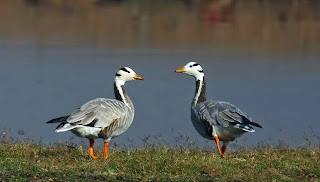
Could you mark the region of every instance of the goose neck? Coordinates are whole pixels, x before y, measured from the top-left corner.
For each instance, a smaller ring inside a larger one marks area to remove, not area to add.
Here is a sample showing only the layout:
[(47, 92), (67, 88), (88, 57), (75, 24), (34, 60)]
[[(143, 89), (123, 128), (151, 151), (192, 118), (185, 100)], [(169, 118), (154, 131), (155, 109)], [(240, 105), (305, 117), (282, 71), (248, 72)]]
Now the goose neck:
[(118, 83), (120, 82), (115, 82), (114, 84), (114, 88), (115, 98), (120, 101), (127, 105), (129, 108), (133, 110), (133, 105), (131, 100), (127, 94), (125, 88), (124, 89), (124, 84)]
[(194, 107), (198, 104), (202, 102), (206, 101), (206, 85), (204, 77), (203, 77), (199, 79), (196, 79), (196, 89), (194, 97), (192, 103), (192, 107)]

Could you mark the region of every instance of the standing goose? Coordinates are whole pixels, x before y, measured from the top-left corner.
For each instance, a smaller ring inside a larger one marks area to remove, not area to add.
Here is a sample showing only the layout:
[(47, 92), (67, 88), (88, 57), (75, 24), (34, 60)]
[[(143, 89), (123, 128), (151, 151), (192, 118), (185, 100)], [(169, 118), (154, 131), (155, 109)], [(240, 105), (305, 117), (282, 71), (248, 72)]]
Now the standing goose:
[(60, 123), (57, 127), (55, 131), (58, 132), (63, 132), (71, 130), (73, 133), (79, 137), (88, 138), (90, 142), (90, 146), (89, 155), (94, 159), (98, 158), (94, 154), (93, 147), (94, 139), (99, 138), (104, 139), (104, 158), (107, 159), (108, 157), (108, 149), (109, 143), (111, 139), (118, 136), (127, 130), (131, 124), (133, 120), (134, 116), (134, 107), (132, 102), (124, 89), (124, 85), (126, 81), (137, 80), (143, 80), (143, 78), (136, 74), (132, 69), (127, 67), (122, 67), (116, 74), (114, 84), (114, 91), (116, 99), (98, 98), (90, 101), (86, 103), (69, 115), (50, 120), (46, 123)]
[[(262, 128), (258, 123), (253, 122), (249, 116), (233, 105), (227, 102), (219, 101), (206, 100), (206, 86), (204, 77), (204, 73), (202, 67), (198, 63), (194, 62), (190, 62), (181, 68), (176, 70), (175, 72), (180, 73), (184, 73), (193, 76), (196, 80), (196, 91), (192, 102), (191, 109), (191, 118), (193, 125), (200, 135), (205, 138), (215, 141), (217, 145), (220, 156), (223, 157), (229, 142), (240, 136), (244, 133), (248, 132), (252, 132), (256, 131), (249, 125), (251, 125)], [(223, 145), (222, 149), (220, 149), (219, 141), (223, 141)]]

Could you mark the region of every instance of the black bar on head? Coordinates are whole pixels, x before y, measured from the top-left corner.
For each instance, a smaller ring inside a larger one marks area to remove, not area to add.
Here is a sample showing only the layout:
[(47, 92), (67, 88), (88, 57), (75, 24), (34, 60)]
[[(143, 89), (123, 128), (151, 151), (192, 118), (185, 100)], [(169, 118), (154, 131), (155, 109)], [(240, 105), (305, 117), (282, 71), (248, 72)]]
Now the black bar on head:
[(128, 71), (124, 66), (123, 68), (119, 69), (128, 73), (130, 73), (130, 71)]

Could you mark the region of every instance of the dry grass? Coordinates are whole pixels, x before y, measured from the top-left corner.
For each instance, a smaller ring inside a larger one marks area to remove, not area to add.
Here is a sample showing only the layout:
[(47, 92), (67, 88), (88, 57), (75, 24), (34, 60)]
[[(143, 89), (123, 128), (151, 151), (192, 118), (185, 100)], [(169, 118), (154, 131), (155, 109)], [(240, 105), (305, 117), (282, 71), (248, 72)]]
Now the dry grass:
[[(107, 161), (102, 158), (95, 160), (88, 157), (88, 148), (80, 146), (55, 145), (48, 146), (25, 143), (2, 142), (0, 145), (0, 181), (25, 181), (36, 180), (45, 181), (210, 181), (214, 180), (223, 181), (320, 181), (320, 148), (305, 148), (291, 149), (278, 147), (278, 148), (249, 149), (227, 154), (226, 158), (221, 158), (214, 152), (163, 147), (146, 147), (141, 149), (123, 150), (110, 150), (110, 157)], [(204, 172), (212, 168), (217, 169), (217, 173), (208, 174)], [(102, 157), (102, 150), (97, 149), (95, 154)]]

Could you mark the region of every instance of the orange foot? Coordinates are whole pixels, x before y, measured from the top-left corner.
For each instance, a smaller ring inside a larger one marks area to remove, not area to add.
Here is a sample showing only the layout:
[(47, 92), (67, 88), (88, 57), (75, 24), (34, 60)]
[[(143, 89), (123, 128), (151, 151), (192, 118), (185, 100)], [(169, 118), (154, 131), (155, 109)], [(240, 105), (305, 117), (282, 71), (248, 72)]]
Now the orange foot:
[(90, 143), (89, 155), (94, 159), (95, 159), (99, 158), (94, 155), (94, 151), (93, 147), (94, 141), (93, 139), (89, 139)]
[(90, 155), (93, 159), (97, 159), (98, 157), (93, 154), (93, 151), (92, 153), (90, 149)]

